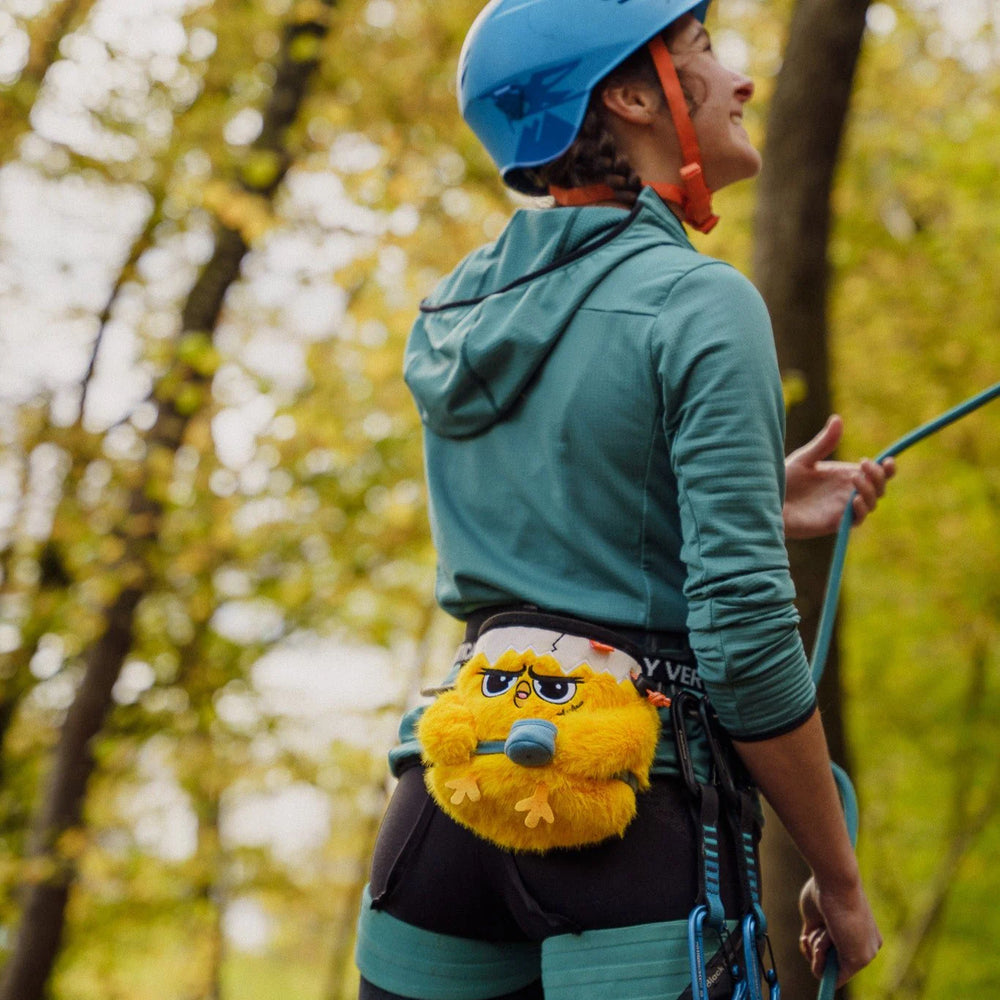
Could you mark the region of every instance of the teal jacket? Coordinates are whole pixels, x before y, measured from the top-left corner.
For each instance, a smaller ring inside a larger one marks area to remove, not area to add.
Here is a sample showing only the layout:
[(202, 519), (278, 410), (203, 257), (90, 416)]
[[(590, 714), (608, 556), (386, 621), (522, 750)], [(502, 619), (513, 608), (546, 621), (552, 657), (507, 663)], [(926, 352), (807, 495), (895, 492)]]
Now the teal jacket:
[(483, 607), (523, 602), (605, 624), (649, 630), (687, 630), (705, 687), (725, 728), (738, 739), (760, 739), (794, 728), (813, 711), (816, 696), (798, 631), (782, 523), (784, 407), (771, 327), (764, 304), (753, 286), (732, 267), (696, 252), (671, 211), (648, 189), (631, 212), (597, 207), (518, 210), (499, 239), (467, 256), (423, 304), (407, 345), (404, 374), (423, 420), (432, 534), (438, 555), (437, 596), (442, 608), (461, 619)]

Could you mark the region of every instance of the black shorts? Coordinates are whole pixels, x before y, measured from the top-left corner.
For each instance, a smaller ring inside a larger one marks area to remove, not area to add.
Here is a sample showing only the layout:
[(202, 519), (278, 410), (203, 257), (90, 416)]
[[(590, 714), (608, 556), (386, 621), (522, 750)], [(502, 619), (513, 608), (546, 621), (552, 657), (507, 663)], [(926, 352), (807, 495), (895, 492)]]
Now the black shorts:
[[(413, 767), (402, 774), (381, 826), (373, 856), (370, 885), (374, 907), (429, 931), (491, 941), (540, 941), (553, 935), (687, 918), (698, 897), (698, 839), (691, 795), (679, 779), (653, 777), (651, 789), (637, 797), (637, 815), (622, 837), (584, 848), (552, 850), (544, 854), (514, 853), (495, 846), (454, 822), (437, 807), (425, 789), (421, 767)], [(727, 913), (740, 911), (740, 887), (732, 850), (723, 848), (721, 881)]]

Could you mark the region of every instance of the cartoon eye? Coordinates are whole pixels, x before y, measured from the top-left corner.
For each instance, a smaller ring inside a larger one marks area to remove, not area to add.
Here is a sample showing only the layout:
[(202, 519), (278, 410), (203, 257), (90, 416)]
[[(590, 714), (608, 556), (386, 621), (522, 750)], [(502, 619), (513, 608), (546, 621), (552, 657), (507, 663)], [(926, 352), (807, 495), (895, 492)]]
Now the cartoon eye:
[(482, 692), (485, 697), (496, 697), (506, 693), (515, 685), (521, 673), (505, 673), (497, 671), (483, 673)]
[(574, 697), (577, 687), (577, 682), (569, 678), (559, 677), (533, 677), (533, 685), (535, 693), (545, 701), (555, 704), (564, 704)]

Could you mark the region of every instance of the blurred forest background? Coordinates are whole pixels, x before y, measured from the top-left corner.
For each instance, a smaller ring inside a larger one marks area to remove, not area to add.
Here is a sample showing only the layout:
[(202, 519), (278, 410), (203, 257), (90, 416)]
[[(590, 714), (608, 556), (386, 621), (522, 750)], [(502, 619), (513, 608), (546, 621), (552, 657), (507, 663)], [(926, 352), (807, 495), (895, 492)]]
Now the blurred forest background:
[[(418, 301), (461, 254), (498, 233), (514, 204), (454, 109), (457, 49), (480, 4), (464, 0), (0, 0), (0, 966), (0, 1000), (28, 1000), (45, 987), (54, 1000), (339, 1000), (353, 995), (352, 929), (372, 838), (388, 791), (384, 757), (401, 709), (447, 666), (456, 627), (434, 610), (417, 418), (399, 376), (402, 346)], [(859, 1000), (995, 996), (1000, 970), (1000, 823), (1000, 407), (992, 406), (906, 454), (889, 499), (852, 542), (844, 591), (841, 668), (845, 724), (862, 806), (860, 853), (887, 945), (851, 993)], [(844, 455), (874, 454), (917, 425), (1000, 378), (1000, 8), (995, 0), (895, 0), (867, 5), (867, 28), (833, 201), (830, 369), (834, 404), (847, 421)], [(747, 125), (760, 139), (794, 4), (789, 0), (723, 0), (709, 19), (719, 57), (758, 82)], [(696, 245), (751, 272), (755, 186), (746, 184), (717, 198), (723, 224)], [(809, 399), (809, 382), (786, 370), (790, 416)]]

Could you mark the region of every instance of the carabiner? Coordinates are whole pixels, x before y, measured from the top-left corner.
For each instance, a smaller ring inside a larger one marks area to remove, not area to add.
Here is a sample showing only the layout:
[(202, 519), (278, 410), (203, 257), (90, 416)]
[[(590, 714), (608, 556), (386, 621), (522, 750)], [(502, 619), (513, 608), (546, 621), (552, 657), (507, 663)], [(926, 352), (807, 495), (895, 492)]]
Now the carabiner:
[[(769, 1000), (780, 1000), (781, 992), (774, 961), (770, 940), (766, 933), (761, 931), (758, 919), (753, 911), (744, 916), (742, 923), (742, 933), (744, 960), (747, 968), (748, 1000), (763, 1000), (760, 980), (762, 975), (768, 986)], [(758, 942), (762, 938), (768, 947), (769, 967), (764, 969), (758, 949)]]
[(769, 985), (769, 992), (770, 1000), (780, 1000), (781, 996), (781, 989), (776, 970), (773, 966), (765, 972), (765, 977)]
[(749, 976), (744, 974), (744, 970), (738, 965), (732, 965), (731, 972), (734, 983), (734, 987), (731, 1000), (749, 1000)]
[(699, 697), (689, 690), (682, 690), (671, 699), (671, 716), (680, 772), (689, 792), (696, 798), (700, 798), (702, 788), (696, 776), (685, 724), (685, 713), (689, 704), (693, 702), (694, 715), (699, 713)]
[(688, 921), (688, 937), (689, 959), (691, 974), (692, 1000), (709, 1000), (708, 993), (708, 975), (706, 965), (704, 942), (704, 926), (708, 913), (708, 906), (699, 903), (691, 912)]
[(731, 801), (737, 801), (739, 793), (734, 780), (733, 775), (722, 746), (719, 741), (709, 703), (706, 698), (701, 698), (698, 709), (700, 718), (712, 759), (717, 783), (725, 796)]

